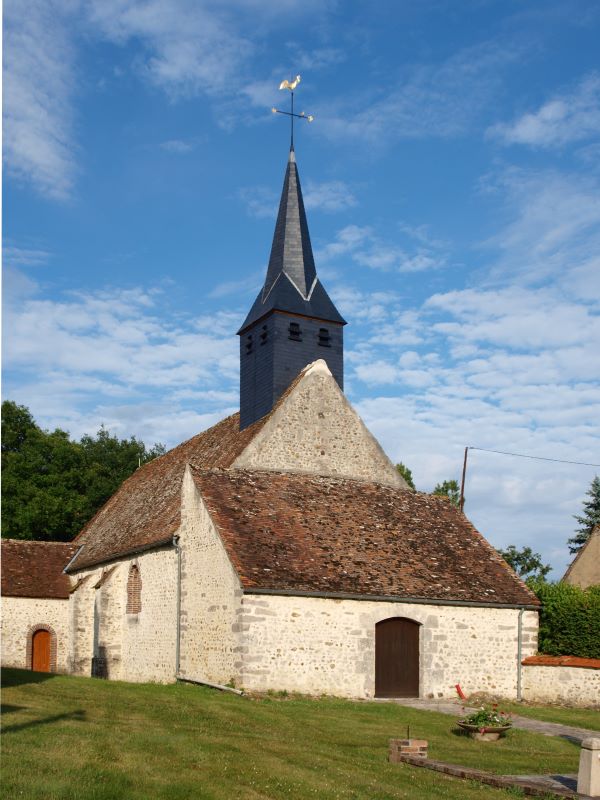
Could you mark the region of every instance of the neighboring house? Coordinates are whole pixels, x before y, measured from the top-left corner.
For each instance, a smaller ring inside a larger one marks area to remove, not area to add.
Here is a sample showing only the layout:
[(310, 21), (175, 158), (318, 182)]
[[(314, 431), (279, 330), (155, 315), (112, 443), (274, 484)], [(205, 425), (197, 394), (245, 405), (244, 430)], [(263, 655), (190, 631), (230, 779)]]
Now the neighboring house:
[(78, 549), (72, 544), (67, 543), (3, 539), (1, 547), (2, 637), (2, 665), (24, 668), (45, 672), (65, 672), (68, 668), (69, 631), (69, 597), (71, 585), (70, 578), (62, 571)]
[(584, 589), (594, 585), (600, 585), (600, 526), (596, 525), (587, 541), (581, 548), (563, 576), (562, 580), (567, 583), (578, 586)]
[(66, 569), (72, 580), (69, 615), (69, 671), (126, 680), (173, 681), (177, 676), (253, 690), (286, 690), (357, 697), (388, 696), (454, 696), (456, 682), (467, 692), (483, 691), (514, 698), (520, 669), (517, 656), (536, 653), (538, 600), (464, 516), (447, 499), (411, 491), (343, 394), (343, 320), (316, 275), (294, 152), (290, 152), (266, 280), (240, 331), (240, 411), (137, 470), (85, 527), (74, 542), (78, 550)]

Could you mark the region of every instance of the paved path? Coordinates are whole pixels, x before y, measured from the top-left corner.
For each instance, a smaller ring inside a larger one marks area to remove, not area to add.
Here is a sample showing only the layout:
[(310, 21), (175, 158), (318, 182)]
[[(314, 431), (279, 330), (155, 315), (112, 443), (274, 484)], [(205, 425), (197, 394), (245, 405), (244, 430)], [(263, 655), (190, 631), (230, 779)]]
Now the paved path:
[[(550, 736), (559, 736), (580, 744), (583, 739), (594, 736), (599, 736), (600, 732), (582, 728), (528, 718), (517, 715), (512, 715), (513, 727), (539, 733)], [(458, 717), (476, 710), (475, 708), (464, 706), (458, 702), (447, 700), (440, 701), (424, 699), (398, 698), (393, 701), (399, 704), (417, 709), (435, 711), (452, 715)]]

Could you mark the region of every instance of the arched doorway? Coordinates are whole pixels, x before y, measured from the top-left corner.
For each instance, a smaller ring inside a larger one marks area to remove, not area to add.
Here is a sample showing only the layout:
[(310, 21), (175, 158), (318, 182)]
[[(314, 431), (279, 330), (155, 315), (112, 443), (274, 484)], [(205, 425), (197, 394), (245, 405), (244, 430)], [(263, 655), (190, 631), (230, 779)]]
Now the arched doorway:
[(43, 629), (39, 629), (33, 633), (32, 640), (32, 645), (31, 667), (33, 671), (44, 672), (51, 672), (51, 635), (50, 631)]
[(410, 619), (398, 617), (384, 620), (376, 624), (375, 649), (375, 697), (419, 697), (419, 632), (420, 624)]

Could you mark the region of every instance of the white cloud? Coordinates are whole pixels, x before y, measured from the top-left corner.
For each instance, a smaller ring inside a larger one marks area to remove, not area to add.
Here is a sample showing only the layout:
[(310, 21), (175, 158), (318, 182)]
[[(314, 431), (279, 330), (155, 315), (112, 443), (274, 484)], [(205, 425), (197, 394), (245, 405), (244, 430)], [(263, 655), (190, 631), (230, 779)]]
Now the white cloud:
[(336, 212), (343, 211), (356, 206), (358, 201), (346, 183), (338, 180), (331, 181), (319, 182), (309, 180), (303, 195), (306, 208), (310, 210), (322, 210), (328, 212)]
[(160, 293), (154, 291), (114, 289), (93, 293), (80, 293), (57, 301), (32, 297), (6, 308), (4, 323), (11, 334), (4, 339), (5, 390), (13, 396), (12, 375), (19, 374), (17, 400), (25, 393), (26, 403), (35, 411), (41, 408), (41, 419), (58, 418), (61, 408), (77, 409), (89, 406), (100, 407), (116, 397), (127, 398), (126, 406), (139, 405), (142, 399), (160, 397), (160, 402), (168, 404), (170, 393), (192, 388), (198, 391), (223, 390), (228, 383), (238, 381), (238, 348), (233, 332), (239, 320), (238, 315), (225, 312), (169, 325), (158, 313)]
[(76, 148), (73, 137), (72, 99), (76, 88), (75, 71), (75, 53), (67, 31), (67, 20), (76, 3), (35, 0), (25, 3), (12, 0), (4, 5), (4, 160), (7, 171), (19, 181), (31, 183), (39, 194), (64, 201), (71, 193), (77, 169), (75, 160)]
[(238, 190), (238, 196), (245, 206), (249, 216), (257, 218), (271, 218), (274, 222), (277, 214), (277, 195), (272, 189), (262, 186), (255, 187), (244, 187)]
[(462, 49), (440, 63), (423, 63), (407, 67), (393, 74), (387, 74), (376, 95), (355, 92), (354, 104), (359, 110), (349, 120), (345, 101), (328, 101), (327, 109), (316, 107), (314, 113), (321, 121), (320, 130), (333, 139), (356, 138), (378, 144), (398, 138), (428, 138), (451, 137), (463, 134), (491, 103), (502, 81), (502, 76), (506, 69), (522, 60), (525, 50), (518, 42), (492, 40)]
[(137, 64), (138, 72), (149, 81), (175, 97), (195, 94), (199, 92), (216, 93), (224, 91), (252, 49), (249, 40), (238, 33), (233, 23), (230, 5), (226, 4), (221, 7), (189, 0), (172, 0), (167, 3), (156, 0), (141, 3), (136, 0), (97, 0), (88, 5), (89, 22), (107, 39), (117, 44), (125, 44), (135, 39), (142, 45), (142, 54)]
[(508, 144), (522, 144), (549, 148), (560, 147), (572, 142), (581, 141), (600, 134), (600, 75), (593, 73), (584, 78), (572, 92), (559, 95), (543, 104), (537, 111), (525, 113), (513, 122), (508, 124), (498, 124), (488, 129), (488, 134)]
[(261, 286), (264, 278), (265, 270), (261, 269), (252, 273), (245, 278), (235, 281), (227, 281), (219, 283), (209, 292), (208, 297), (217, 299), (232, 295), (243, 293), (253, 292), (257, 293)]
[[(359, 265), (384, 271), (395, 271), (403, 273), (416, 272), (441, 268), (446, 264), (447, 256), (435, 248), (432, 242), (431, 246), (404, 240), (403, 245), (393, 242), (384, 240), (375, 233), (372, 227), (364, 226), (348, 225), (338, 231), (333, 241), (319, 249), (316, 254), (318, 263), (327, 263), (342, 256), (349, 256)], [(410, 237), (410, 228), (399, 229), (403, 239), (407, 239), (406, 233)]]
[(347, 58), (346, 53), (339, 48), (331, 47), (323, 47), (308, 51), (302, 50), (296, 43), (290, 43), (289, 47), (294, 54), (293, 59), (293, 63), (297, 65), (298, 69), (302, 70), (306, 69), (312, 71), (324, 69), (345, 62)]
[(180, 155), (184, 155), (193, 151), (195, 145), (191, 141), (187, 140), (174, 139), (165, 141), (160, 144), (161, 149), (173, 154)]
[(551, 279), (559, 282), (565, 292), (592, 301), (600, 296), (600, 182), (592, 175), (569, 174), (551, 170), (537, 171), (512, 168), (507, 170), (492, 182), (494, 189), (502, 193), (504, 207), (511, 217), (486, 244), (497, 248), (500, 253), (491, 277), (525, 284), (534, 284)]
[(4, 267), (40, 266), (47, 263), (51, 257), (51, 253), (45, 250), (35, 248), (27, 248), (19, 247), (8, 243), (3, 246), (2, 255)]

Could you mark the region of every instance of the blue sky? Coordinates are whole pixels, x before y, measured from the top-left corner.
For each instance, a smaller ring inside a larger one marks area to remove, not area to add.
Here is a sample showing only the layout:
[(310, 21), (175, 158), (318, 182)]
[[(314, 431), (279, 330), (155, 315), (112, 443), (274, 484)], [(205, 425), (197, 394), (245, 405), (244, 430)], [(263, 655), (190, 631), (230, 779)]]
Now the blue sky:
[[(174, 445), (238, 409), (238, 328), (264, 278), (287, 155), (288, 122), (269, 110), (290, 100), (277, 87), (283, 78), (301, 73), (296, 107), (316, 117), (297, 131), (296, 149), (319, 275), (346, 319), (346, 393), (393, 460), (409, 465), (421, 490), (460, 473), (465, 445), (600, 464), (599, 432), (600, 406), (600, 8), (596, 2), (450, 2), (336, 2), (300, 0), (6, 0), (4, 9), (3, 396), (28, 406), (41, 425), (68, 429), (75, 437), (105, 425), (118, 434)], [(466, 494), (468, 515), (495, 546), (529, 545), (554, 565), (557, 579), (569, 560), (566, 542), (596, 469), (471, 452)]]

